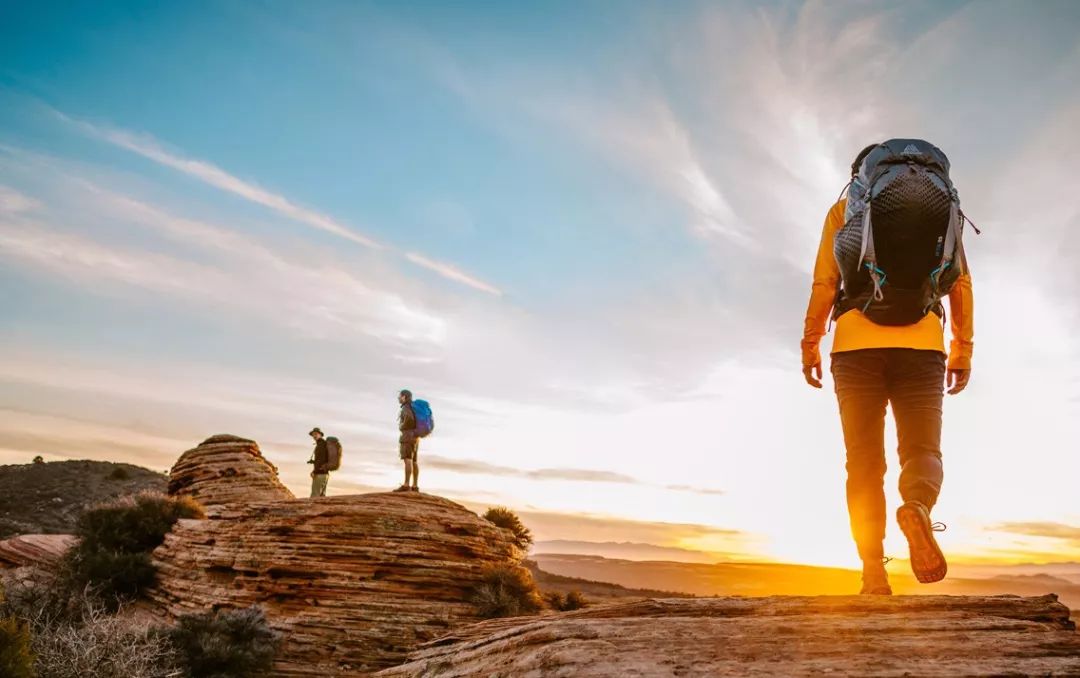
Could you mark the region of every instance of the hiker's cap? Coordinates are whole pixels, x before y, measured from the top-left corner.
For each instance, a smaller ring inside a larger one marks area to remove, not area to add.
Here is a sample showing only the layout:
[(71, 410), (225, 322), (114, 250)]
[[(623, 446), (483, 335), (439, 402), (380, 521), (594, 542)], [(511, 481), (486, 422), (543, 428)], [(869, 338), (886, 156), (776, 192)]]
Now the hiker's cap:
[(323, 434), (323, 433), (320, 428), (316, 427), (309, 432), (309, 435), (313, 435), (317, 433), (321, 435)]

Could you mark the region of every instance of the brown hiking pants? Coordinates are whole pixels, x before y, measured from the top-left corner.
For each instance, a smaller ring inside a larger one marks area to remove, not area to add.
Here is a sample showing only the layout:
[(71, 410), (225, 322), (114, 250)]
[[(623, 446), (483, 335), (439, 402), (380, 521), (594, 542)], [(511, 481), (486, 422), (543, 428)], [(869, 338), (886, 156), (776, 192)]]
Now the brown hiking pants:
[(936, 503), (943, 478), (940, 446), (944, 382), (946, 369), (945, 356), (937, 351), (896, 348), (858, 350), (833, 354), (831, 366), (840, 412), (846, 450), (847, 500), (852, 531), (861, 559), (866, 560), (882, 559), (886, 520), (884, 481), (886, 468), (884, 439), (886, 406), (891, 404), (897, 430), (899, 459), (901, 466), (899, 489), (903, 501), (917, 500), (931, 508)]

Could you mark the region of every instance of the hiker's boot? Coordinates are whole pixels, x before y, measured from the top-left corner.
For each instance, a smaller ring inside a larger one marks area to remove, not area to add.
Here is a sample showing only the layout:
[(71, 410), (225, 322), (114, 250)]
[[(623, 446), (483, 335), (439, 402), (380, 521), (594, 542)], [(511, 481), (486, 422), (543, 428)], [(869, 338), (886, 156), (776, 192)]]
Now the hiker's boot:
[(892, 595), (892, 590), (888, 580), (888, 576), (885, 567), (887, 560), (883, 558), (864, 561), (863, 566), (861, 595)]
[(911, 569), (920, 583), (932, 583), (940, 581), (945, 578), (947, 571), (946, 559), (935, 538), (934, 533), (945, 529), (944, 524), (931, 522), (929, 510), (923, 503), (916, 501), (907, 501), (897, 511), (897, 521), (909, 544)]
[(410, 488), (409, 488), (411, 492), (419, 492), (419, 490), (418, 486), (415, 486), (415, 485)]
[(410, 491), (410, 487), (404, 484), (399, 487), (393, 490), (393, 492), (406, 492)]

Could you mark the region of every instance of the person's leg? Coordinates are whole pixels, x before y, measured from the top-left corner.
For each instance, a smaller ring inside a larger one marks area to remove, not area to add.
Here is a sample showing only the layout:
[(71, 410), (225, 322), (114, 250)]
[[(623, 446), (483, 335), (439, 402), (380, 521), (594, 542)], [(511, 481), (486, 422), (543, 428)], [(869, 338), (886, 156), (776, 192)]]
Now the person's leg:
[(884, 424), (887, 396), (885, 381), (886, 354), (880, 349), (836, 353), (832, 357), (831, 366), (839, 407), (846, 450), (847, 486), (847, 500), (852, 533), (861, 559), (866, 563), (879, 564), (883, 557), (886, 512), (883, 482), (886, 469), (884, 450)]
[(945, 355), (937, 352), (897, 349), (897, 358), (890, 367), (890, 394), (898, 432), (898, 448), (901, 465), (900, 491), (905, 503), (897, 510), (897, 520), (909, 544), (911, 567), (918, 580), (924, 584), (939, 581), (947, 575), (947, 561), (934, 536), (934, 527), (930, 518), (930, 511), (937, 502), (943, 478), (940, 445), (944, 380), (946, 369)]
[(896, 358), (890, 366), (889, 394), (896, 423), (898, 438), (898, 450), (901, 469), (899, 488), (904, 501), (919, 501), (929, 510), (936, 504), (943, 480), (942, 454), (940, 449), (943, 395), (946, 366), (945, 355), (935, 351), (897, 349)]
[(413, 467), (413, 463), (411, 458), (404, 458), (404, 481), (403, 486), (408, 488), (411, 484), (412, 473)]
[(328, 480), (328, 474), (314, 474), (312, 477), (312, 482), (311, 497), (321, 497), (326, 496), (326, 491)]
[(414, 491), (418, 490), (419, 476), (418, 453), (419, 440), (415, 440), (413, 448), (413, 455), (412, 460), (413, 476), (412, 487)]

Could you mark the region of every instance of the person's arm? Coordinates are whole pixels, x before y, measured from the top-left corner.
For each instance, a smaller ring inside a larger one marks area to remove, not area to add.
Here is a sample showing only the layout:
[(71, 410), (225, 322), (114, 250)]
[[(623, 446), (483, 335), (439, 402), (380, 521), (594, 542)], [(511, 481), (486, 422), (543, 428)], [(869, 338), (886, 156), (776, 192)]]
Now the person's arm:
[(411, 405), (406, 404), (402, 406), (399, 416), (399, 430), (402, 432), (410, 432), (415, 430), (416, 426), (415, 417)]
[(804, 331), (801, 347), (803, 373), (807, 383), (816, 388), (821, 388), (821, 367), (820, 342), (826, 331), (827, 322), (835, 301), (840, 279), (840, 271), (833, 252), (833, 243), (836, 232), (843, 226), (846, 201), (840, 200), (830, 209), (825, 220), (814, 269), (811, 293), (804, 322)]
[(950, 394), (956, 394), (964, 390), (970, 378), (974, 331), (973, 312), (973, 293), (970, 272), (965, 259), (963, 273), (954, 285), (949, 295), (950, 319), (952, 337), (950, 345), (948, 364), (948, 382)]

